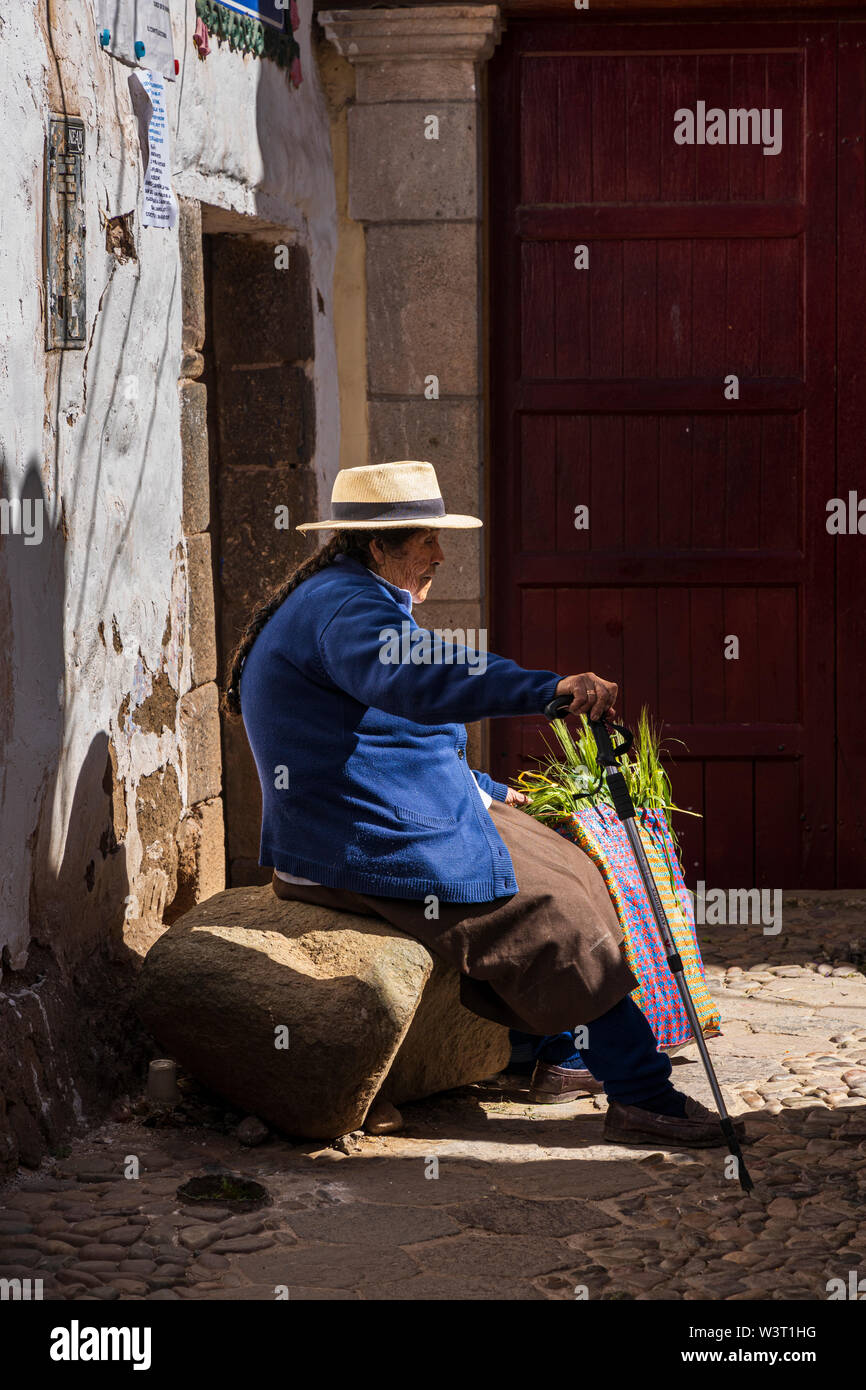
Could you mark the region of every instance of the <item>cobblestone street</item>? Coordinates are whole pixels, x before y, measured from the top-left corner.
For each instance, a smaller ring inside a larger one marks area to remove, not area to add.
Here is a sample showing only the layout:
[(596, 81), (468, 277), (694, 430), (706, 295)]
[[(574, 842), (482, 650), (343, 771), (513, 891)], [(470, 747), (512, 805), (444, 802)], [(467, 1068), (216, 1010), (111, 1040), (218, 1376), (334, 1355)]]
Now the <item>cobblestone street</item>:
[[(787, 895), (782, 933), (764, 937), (758, 928), (703, 928), (702, 936), (713, 993), (721, 1005), (724, 1035), (709, 1045), (733, 1113), (748, 1113), (747, 1161), (756, 1189), (750, 1197), (724, 1175), (725, 1149), (669, 1152), (614, 1147), (601, 1143), (603, 1099), (555, 1107), (531, 1106), (501, 1080), (404, 1108), (404, 1130), (391, 1136), (350, 1135), (330, 1149), (271, 1138), (259, 1147), (243, 1147), (233, 1133), (240, 1119), (211, 1106), (209, 1125), (167, 1126), (141, 1101), (30, 1173), (23, 1172), (0, 1193), (0, 1276), (42, 1279), (45, 1299), (427, 1299), (609, 1299), (824, 1300), (830, 1279), (863, 1278), (866, 1256), (866, 981), (861, 968), (864, 897), (842, 893)], [(272, 1203), (239, 1216), (222, 1207), (191, 1208), (176, 1199), (177, 1187), (190, 1178), (229, 1170), (266, 1186)], [(710, 1098), (694, 1047), (675, 1058), (675, 1083), (707, 1103)], [(130, 1155), (140, 1160), (139, 1179), (122, 1176)]]

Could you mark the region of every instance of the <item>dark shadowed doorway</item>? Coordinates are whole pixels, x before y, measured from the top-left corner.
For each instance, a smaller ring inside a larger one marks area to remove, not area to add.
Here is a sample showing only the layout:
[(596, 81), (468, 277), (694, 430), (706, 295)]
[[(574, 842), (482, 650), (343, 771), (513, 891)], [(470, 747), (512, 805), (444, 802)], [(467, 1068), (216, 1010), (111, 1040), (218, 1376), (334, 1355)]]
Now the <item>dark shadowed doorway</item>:
[[(279, 232), (214, 213), (205, 223), (204, 250), (206, 303), (205, 380), (207, 387), (215, 603), (219, 681), (224, 686), (227, 662), (250, 616), (311, 548), (293, 529), (301, 515), (315, 512), (313, 334), (309, 258), (304, 248), (284, 242)], [(222, 734), (228, 887), (270, 881), (270, 870), (258, 867), (261, 801), (258, 777), (241, 720), (223, 718)]]

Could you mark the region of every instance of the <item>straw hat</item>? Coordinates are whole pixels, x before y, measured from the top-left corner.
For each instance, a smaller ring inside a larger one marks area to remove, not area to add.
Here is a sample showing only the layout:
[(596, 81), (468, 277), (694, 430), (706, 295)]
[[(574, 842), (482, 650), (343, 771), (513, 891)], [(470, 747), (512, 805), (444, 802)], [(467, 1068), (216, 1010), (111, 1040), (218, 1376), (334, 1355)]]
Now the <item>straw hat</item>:
[(399, 461), (342, 470), (337, 474), (332, 491), (331, 516), (327, 520), (300, 524), (296, 529), (302, 532), (329, 529), (395, 529), (410, 526), (461, 529), (478, 528), (484, 523), (474, 516), (447, 513), (433, 465), (422, 461)]

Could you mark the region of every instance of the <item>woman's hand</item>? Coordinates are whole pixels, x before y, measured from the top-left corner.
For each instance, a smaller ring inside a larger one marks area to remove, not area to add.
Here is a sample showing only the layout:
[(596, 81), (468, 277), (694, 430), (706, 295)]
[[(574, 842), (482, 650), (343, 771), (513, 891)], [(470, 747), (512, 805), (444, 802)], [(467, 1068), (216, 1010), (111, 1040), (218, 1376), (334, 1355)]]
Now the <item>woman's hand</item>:
[(512, 787), (508, 787), (505, 800), (505, 804), (518, 806), (526, 804), (529, 799), (524, 792)]
[(615, 703), (618, 692), (618, 684), (607, 681), (589, 672), (564, 678), (557, 684), (556, 695), (571, 695), (572, 702), (567, 711), (562, 711), (573, 715), (586, 714), (590, 720), (596, 721), (601, 720), (612, 721), (615, 717)]

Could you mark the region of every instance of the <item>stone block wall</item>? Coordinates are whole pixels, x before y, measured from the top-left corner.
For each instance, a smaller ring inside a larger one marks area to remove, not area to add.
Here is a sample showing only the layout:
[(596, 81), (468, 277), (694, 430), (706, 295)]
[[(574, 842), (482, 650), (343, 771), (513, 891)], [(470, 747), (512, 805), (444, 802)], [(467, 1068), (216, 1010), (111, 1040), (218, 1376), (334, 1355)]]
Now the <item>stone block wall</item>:
[[(501, 31), (497, 5), (432, 5), (419, 8), (323, 10), (318, 19), (331, 43), (355, 67), (355, 99), (348, 111), (348, 212), (365, 227), (368, 456), (371, 463), (408, 458), (423, 458), (435, 465), (448, 509), (485, 516), (483, 389), (482, 227), (479, 65), (492, 53)], [(483, 531), (442, 533), (447, 561), (417, 619), (427, 627), (477, 629), (484, 621)], [(470, 729), (470, 756), (474, 766), (483, 765), (479, 729)]]
[[(292, 314), (287, 336), (248, 277), (247, 319), (285, 336), (288, 354), (268, 363), (275, 372), (248, 375), (260, 358), (238, 359), (236, 421), (259, 393), (301, 425), (300, 446), (283, 453), (284, 432), (273, 424), (256, 461), (237, 450), (224, 484), (235, 516), (254, 539), (260, 519), (243, 511), (252, 475), (299, 478), (308, 497), (308, 458), (316, 435), (319, 486), (327, 485), (337, 465), (339, 422), (333, 304), (336, 209), (328, 114), (311, 46), (312, 0), (299, 0), (301, 66), (292, 77), (278, 65), (213, 42), (206, 60), (194, 46), (195, 0), (179, 0), (170, 7), (179, 80), (166, 83), (171, 179), (181, 207), (174, 228), (142, 225), (144, 162), (124, 65), (99, 45), (93, 5), (28, 4), (3, 7), (3, 46), (14, 55), (18, 82), (0, 85), (0, 109), (14, 154), (4, 189), (6, 295), (0, 297), (0, 493), (27, 497), (41, 511), (45, 531), (33, 545), (22, 535), (0, 535), (0, 761), (5, 789), (0, 801), (0, 1171), (35, 1162), (71, 1128), (103, 1114), (114, 1095), (144, 1082), (148, 1044), (127, 1006), (127, 991), (142, 954), (175, 916), (225, 886), (223, 753), (218, 705), (222, 614), (213, 572), (229, 565), (235, 592), (245, 583), (243, 538), (226, 558), (219, 551), (219, 510), (212, 495), (202, 233), (221, 220), (304, 245), (305, 314)], [(47, 349), (43, 199), (49, 119), (65, 115), (82, 121), (85, 144), (81, 195), (85, 222), (86, 331), (78, 347)], [(307, 367), (311, 293), (318, 373), (314, 405)], [(295, 536), (278, 557), (264, 545), (275, 573), (291, 563)]]
[[(276, 253), (279, 238), (223, 234), (206, 236), (207, 319), (211, 338), (204, 344), (212, 457), (210, 465), (218, 559), (215, 572), (217, 642), (223, 665), (218, 678), (224, 687), (229, 659), (252, 614), (312, 550), (314, 545), (294, 530), (299, 521), (318, 512), (318, 487), (315, 469), (316, 409), (313, 373), (315, 351), (310, 258), (302, 244), (288, 245), (288, 264)], [(270, 880), (270, 870), (258, 865), (261, 801), (257, 772), (241, 720), (225, 718), (222, 730), (229, 881), (233, 886)]]
[(183, 351), (180, 377), (182, 469), (182, 520), (186, 560), (187, 588), (185, 645), (188, 653), (190, 688), (180, 698), (178, 716), (186, 810), (177, 830), (178, 845), (176, 891), (163, 919), (170, 922), (191, 906), (225, 887), (222, 769), (213, 574), (210, 526), (210, 466), (207, 430), (207, 390), (202, 380), (206, 326), (201, 209), (196, 199), (180, 199), (180, 227), (182, 330)]

